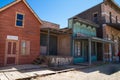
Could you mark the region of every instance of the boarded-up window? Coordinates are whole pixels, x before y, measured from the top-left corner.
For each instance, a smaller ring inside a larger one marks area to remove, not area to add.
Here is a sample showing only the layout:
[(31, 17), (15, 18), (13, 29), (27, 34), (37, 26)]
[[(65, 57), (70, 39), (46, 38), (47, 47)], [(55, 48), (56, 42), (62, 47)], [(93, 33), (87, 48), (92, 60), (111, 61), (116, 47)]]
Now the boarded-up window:
[(21, 43), (21, 53), (22, 55), (26, 55), (30, 54), (30, 41), (28, 41), (22, 40)]

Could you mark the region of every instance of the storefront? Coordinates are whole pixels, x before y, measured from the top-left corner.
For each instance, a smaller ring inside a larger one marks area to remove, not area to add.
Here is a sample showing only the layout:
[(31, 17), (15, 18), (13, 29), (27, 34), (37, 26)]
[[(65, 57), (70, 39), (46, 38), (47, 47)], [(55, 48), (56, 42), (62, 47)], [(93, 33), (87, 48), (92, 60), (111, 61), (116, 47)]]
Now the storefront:
[[(99, 26), (90, 21), (84, 19), (78, 18), (72, 18), (70, 19), (69, 20), (69, 28), (72, 28), (73, 35), (72, 36), (72, 53), (71, 53), (74, 58), (73, 60), (74, 64), (82, 63), (86, 63), (84, 62), (91, 64), (92, 62), (99, 61), (106, 61), (105, 54), (104, 55), (105, 51), (104, 49), (106, 44), (108, 44), (112, 46), (114, 45), (114, 42), (113, 41), (100, 38), (99, 39), (96, 35), (96, 30)], [(108, 60), (112, 59), (112, 47), (108, 47), (109, 49), (109, 55)]]

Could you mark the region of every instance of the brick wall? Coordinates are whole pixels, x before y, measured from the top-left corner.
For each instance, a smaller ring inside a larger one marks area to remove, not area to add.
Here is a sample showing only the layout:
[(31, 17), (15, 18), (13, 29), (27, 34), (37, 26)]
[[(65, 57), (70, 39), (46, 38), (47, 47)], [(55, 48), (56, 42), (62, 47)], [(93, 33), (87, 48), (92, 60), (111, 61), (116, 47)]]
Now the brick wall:
[[(30, 55), (22, 56), (20, 52), (21, 45), (19, 45), (19, 60), (19, 64), (23, 64), (30, 63), (40, 54), (40, 27), (41, 25), (35, 17), (30, 11), (25, 4), (22, 1), (18, 3), (11, 7), (10, 7), (7, 9), (1, 12), (0, 13), (0, 65), (3, 65), (4, 63), (5, 53), (5, 49), (6, 39), (7, 35), (11, 35), (18, 36), (19, 38), (19, 44), (21, 43), (21, 40), (25, 40), (30, 41)], [(18, 12), (25, 14), (24, 23), (24, 28), (20, 28), (15, 26), (15, 20), (17, 11)]]
[[(116, 15), (118, 19), (119, 24), (120, 22), (120, 13), (119, 13), (117, 9), (116, 11), (116, 8), (108, 3), (105, 3), (101, 5), (102, 7), (102, 14), (101, 12), (102, 16), (102, 17), (104, 21), (104, 24), (105, 22), (109, 23), (110, 22), (110, 18), (109, 15), (110, 17), (110, 13), (111, 11), (112, 18), (112, 22), (115, 23), (116, 23)], [(104, 20), (104, 19), (105, 19), (106, 20)]]
[[(115, 54), (117, 54), (120, 49), (120, 30), (119, 30), (107, 25), (104, 25), (103, 30), (104, 38), (109, 40), (113, 40), (111, 41), (117, 42), (112, 46), (115, 46), (111, 49), (113, 49)], [(107, 46), (107, 48), (108, 48), (108, 47)]]
[(101, 26), (104, 21), (103, 20), (101, 17), (102, 17), (101, 14), (101, 3), (97, 5), (81, 13), (77, 15), (78, 17), (86, 19), (94, 22), (94, 14), (97, 13), (98, 15), (98, 20), (97, 24), (101, 25), (99, 26), (101, 27), (97, 28), (97, 35), (98, 37), (102, 37), (103, 33), (102, 35), (102, 30)]
[(113, 35), (114, 36), (114, 40), (118, 40), (118, 39), (120, 36), (120, 30), (119, 30), (107, 25), (105, 25), (103, 29), (104, 33), (104, 38), (108, 37), (109, 38), (112, 40)]
[(98, 24), (102, 23), (101, 22), (101, 4), (99, 4), (95, 6), (77, 15), (78, 17), (92, 21), (93, 21), (93, 17), (96, 12), (98, 15)]

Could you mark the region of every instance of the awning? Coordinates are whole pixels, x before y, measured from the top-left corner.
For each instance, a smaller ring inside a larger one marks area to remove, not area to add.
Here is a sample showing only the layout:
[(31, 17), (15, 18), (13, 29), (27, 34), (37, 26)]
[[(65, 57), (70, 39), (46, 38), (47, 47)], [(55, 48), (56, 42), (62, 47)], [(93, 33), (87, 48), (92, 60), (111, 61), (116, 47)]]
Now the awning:
[(106, 23), (107, 25), (117, 29), (120, 30), (120, 23)]
[(59, 29), (49, 28), (42, 28), (39, 30), (46, 32), (49, 30), (51, 32), (55, 34), (73, 34), (71, 32), (65, 31)]
[(86, 40), (91, 39), (91, 41), (93, 41), (103, 43), (110, 43), (114, 44), (115, 42), (111, 40), (108, 40), (96, 37), (85, 37), (81, 36), (83, 37), (76, 37), (73, 39), (78, 40), (83, 40), (88, 39)]

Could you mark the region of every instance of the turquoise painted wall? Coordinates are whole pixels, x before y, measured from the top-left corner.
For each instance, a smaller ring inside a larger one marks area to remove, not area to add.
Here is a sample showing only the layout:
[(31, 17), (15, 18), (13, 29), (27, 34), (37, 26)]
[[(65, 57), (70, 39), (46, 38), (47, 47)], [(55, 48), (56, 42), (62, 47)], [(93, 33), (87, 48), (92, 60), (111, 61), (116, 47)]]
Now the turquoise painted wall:
[(83, 35), (90, 36), (96, 36), (96, 28), (91, 26), (89, 26), (85, 24), (79, 23), (81, 22), (77, 22), (72, 26), (74, 26), (73, 29), (73, 33), (74, 37), (77, 33), (85, 34)]
[(71, 19), (69, 20), (68, 21), (68, 27), (71, 28), (73, 27), (73, 35), (74, 37), (77, 33), (81, 33), (87, 36), (96, 36), (96, 28), (91, 26), (89, 26), (85, 24), (78, 22), (77, 22), (73, 24), (73, 20)]
[(68, 21), (68, 28), (72, 28), (72, 25), (73, 21), (74, 20), (70, 19)]

